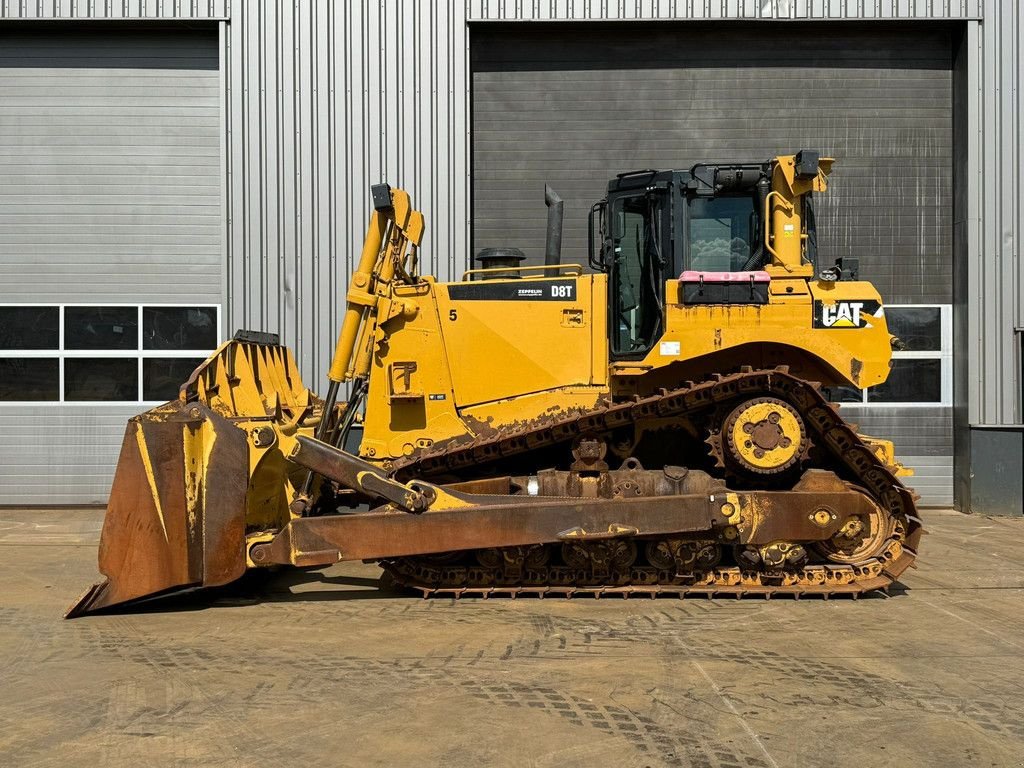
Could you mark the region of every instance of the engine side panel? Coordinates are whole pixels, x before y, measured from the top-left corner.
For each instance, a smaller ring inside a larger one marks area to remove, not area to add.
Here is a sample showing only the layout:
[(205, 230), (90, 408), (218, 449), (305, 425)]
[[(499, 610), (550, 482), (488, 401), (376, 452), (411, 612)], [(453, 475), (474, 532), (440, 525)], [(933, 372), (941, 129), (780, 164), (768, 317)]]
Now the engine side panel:
[(563, 387), (604, 386), (607, 376), (602, 355), (596, 350), (607, 346), (604, 316), (604, 275), (588, 275), (575, 277), (531, 278), (454, 283), (438, 287), (438, 309), (453, 379), (456, 401), (460, 408)]

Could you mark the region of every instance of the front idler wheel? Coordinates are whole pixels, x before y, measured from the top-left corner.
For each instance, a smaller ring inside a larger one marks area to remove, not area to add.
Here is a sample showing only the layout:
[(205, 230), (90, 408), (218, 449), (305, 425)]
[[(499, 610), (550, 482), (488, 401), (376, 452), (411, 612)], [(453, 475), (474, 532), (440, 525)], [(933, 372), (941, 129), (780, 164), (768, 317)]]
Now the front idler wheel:
[(877, 505), (872, 504), (872, 511), (849, 517), (831, 538), (813, 545), (814, 551), (829, 562), (847, 565), (857, 564), (880, 555), (895, 531), (895, 520)]

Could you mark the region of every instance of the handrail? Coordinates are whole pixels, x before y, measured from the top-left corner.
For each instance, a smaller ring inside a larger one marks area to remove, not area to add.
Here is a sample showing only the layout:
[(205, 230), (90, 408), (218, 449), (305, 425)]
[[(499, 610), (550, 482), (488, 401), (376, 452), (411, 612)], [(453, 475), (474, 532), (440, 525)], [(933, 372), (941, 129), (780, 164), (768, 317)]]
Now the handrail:
[(792, 271), (790, 266), (782, 262), (782, 258), (779, 254), (773, 247), (770, 240), (771, 228), (771, 200), (773, 196), (777, 196), (782, 201), (783, 207), (787, 207), (790, 211), (794, 210), (794, 206), (777, 190), (773, 190), (765, 197), (764, 226), (764, 244), (770, 254), (784, 266), (788, 271)]
[[(575, 264), (558, 264), (556, 265), (533, 265), (513, 267), (495, 267), (471, 269), (465, 272), (462, 277), (463, 282), (467, 282), (470, 275), (532, 271), (533, 272), (542, 272), (550, 270), (559, 270), (566, 269), (573, 270), (564, 276), (571, 277), (575, 277), (583, 275), (583, 266)], [(542, 277), (545, 275), (538, 275)]]

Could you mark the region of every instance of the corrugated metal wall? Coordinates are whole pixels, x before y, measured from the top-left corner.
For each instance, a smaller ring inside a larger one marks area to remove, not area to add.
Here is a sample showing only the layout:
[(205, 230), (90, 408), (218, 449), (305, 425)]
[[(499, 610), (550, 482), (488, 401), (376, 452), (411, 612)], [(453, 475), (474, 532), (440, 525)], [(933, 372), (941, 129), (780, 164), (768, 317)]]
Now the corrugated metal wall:
[[(202, 30), (140, 28), (136, 31), (92, 25), (70, 29), (31, 24), (0, 27), (0, 303), (221, 303), (223, 285), (218, 39), (214, 24)], [(105, 502), (127, 419), (140, 409), (135, 405), (85, 404), (0, 405), (0, 504), (71, 504)]]
[(383, 180), (405, 188), (427, 221), (421, 269), (448, 279), (465, 265), (469, 214), (467, 28), (460, 8), (427, 0), (399, 3), (240, 3), (233, 6), (227, 46), (228, 210), (228, 325), (277, 332), (294, 348), (307, 384), (320, 389), (330, 360), (351, 267), (360, 250), (370, 210), (369, 185)]
[(1022, 366), (1020, 341), (1013, 329), (1024, 328), (1024, 275), (1021, 268), (1021, 244), (1024, 237), (1024, 160), (1021, 156), (1024, 125), (1024, 57), (1024, 9), (1018, 0), (985, 0), (986, 22), (970, 33), (967, 68), (976, 68), (968, 76), (967, 135), (981, 137), (975, 145), (968, 140), (968, 181), (979, 193), (979, 197), (970, 201), (968, 305), (969, 316), (968, 351), (969, 422), (1000, 425), (1022, 422)]
[[(838, 257), (860, 257), (862, 278), (871, 280), (890, 304), (950, 303), (952, 266), (952, 182), (951, 25), (805, 23), (798, 25), (662, 23), (574, 25), (536, 24), (489, 24), (476, 29), (472, 40), (474, 249), (504, 244), (522, 248), (533, 264), (543, 260), (545, 219), (542, 187), (549, 182), (565, 200), (564, 259), (585, 264), (587, 213), (615, 173), (638, 168), (686, 167), (699, 160), (755, 160), (801, 148), (816, 149), (839, 158), (826, 194), (815, 199), (821, 264), (830, 264)], [(900, 459), (916, 471), (912, 483), (925, 504), (949, 505), (952, 500), (952, 436), (950, 408), (893, 407), (865, 408), (844, 405), (843, 413), (867, 432), (893, 439)], [(779, 50), (789, 33), (807, 42), (799, 48)]]
[(687, 19), (712, 20), (732, 19), (761, 20), (819, 19), (828, 20), (859, 19), (955, 19), (980, 17), (983, 0), (467, 0), (467, 16), (470, 21), (523, 21), (652, 20)]
[(157, 21), (204, 20), (226, 19), (229, 15), (230, 0), (0, 0), (0, 19), (35, 20), (153, 20)]
[(1024, 236), (1024, 160), (1021, 155), (1022, 119), (1021, 87), (1024, 83), (1024, 9), (1019, 2), (984, 0), (985, 23), (967, 25), (957, 56), (953, 87), (958, 106), (955, 136), (957, 155), (954, 171), (964, 196), (959, 202), (954, 232), (958, 261), (954, 316), (955, 386), (954, 427), (956, 447), (954, 471), (958, 505), (968, 511), (976, 500), (983, 511), (993, 511), (971, 493), (972, 478), (982, 473), (979, 488), (1007, 487), (992, 464), (973, 465), (972, 457), (991, 455), (1006, 446), (997, 430), (971, 428), (976, 425), (1020, 425), (1024, 419), (1024, 351), (1021, 338), (1024, 327), (1024, 275), (1021, 268), (1021, 240)]
[(327, 359), (348, 262), (360, 236), (367, 209), (363, 188), (385, 176), (411, 188), (428, 218), (428, 264), (442, 277), (449, 277), (466, 264), (469, 193), (466, 22), (611, 19), (987, 19), (968, 24), (964, 55), (965, 153), (962, 171), (971, 188), (961, 228), (969, 279), (962, 305), (969, 320), (957, 335), (965, 380), (956, 395), (965, 422), (1012, 423), (1020, 419), (1021, 366), (1014, 327), (1024, 326), (1024, 286), (1019, 263), (1019, 240), (1024, 227), (1020, 169), (1022, 50), (1024, 38), (1020, 4), (996, 0), (469, 0), (448, 4), (417, 2), (281, 4), (222, 0), (0, 0), (0, 19), (232, 19), (224, 27), (229, 58), (226, 68), (231, 176), (227, 183), (230, 317), (226, 325), (254, 325), (282, 331), (291, 344), (300, 332), (307, 338), (301, 353), (304, 373), (314, 384)]

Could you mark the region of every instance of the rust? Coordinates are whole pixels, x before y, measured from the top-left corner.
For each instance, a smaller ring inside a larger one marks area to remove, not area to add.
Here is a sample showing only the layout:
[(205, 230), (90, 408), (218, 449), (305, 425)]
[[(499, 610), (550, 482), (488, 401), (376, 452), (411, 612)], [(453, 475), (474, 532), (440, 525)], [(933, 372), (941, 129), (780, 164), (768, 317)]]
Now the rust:
[(464, 493), (477, 494), (510, 495), (513, 491), (513, 478), (506, 476), (484, 478), (456, 483), (447, 484), (446, 488)]
[(572, 453), (574, 461), (571, 467), (574, 470), (603, 471), (608, 469), (608, 465), (605, 459), (607, 452), (607, 444), (602, 440), (588, 437), (584, 437), (577, 440), (573, 446)]
[(383, 498), (409, 512), (419, 513), (427, 508), (431, 500), (426, 490), (399, 483), (388, 478), (375, 466), (355, 456), (312, 437), (299, 436), (289, 458), (294, 462), (323, 476), (331, 479), (346, 487), (361, 491), (371, 498)]
[[(508, 434), (517, 433), (526, 434), (585, 416), (592, 411), (579, 407), (563, 408), (554, 404), (536, 418), (516, 420), (497, 427), (493, 425), (493, 417), (489, 417), (485, 420), (475, 418), (467, 413), (461, 417), (472, 433), (434, 442), (426, 452), (422, 450), (413, 454), (413, 458), (425, 455), (435, 455), (492, 441)], [(397, 459), (396, 467), (406, 465), (410, 459)]]
[[(786, 493), (802, 492), (810, 502), (801, 508), (802, 519), (781, 514), (791, 496), (775, 505), (763, 506), (757, 520), (723, 529), (737, 543), (759, 548), (759, 558), (777, 559), (782, 551), (806, 554), (786, 543), (787, 538), (812, 542), (825, 540), (824, 531), (834, 532), (847, 515), (881, 515), (892, 523), (889, 535), (866, 557), (854, 564), (830, 563), (780, 567), (763, 563), (761, 569), (717, 565), (724, 548), (714, 541), (700, 546), (713, 553), (693, 568), (694, 556), (680, 557), (680, 564), (691, 563), (691, 568), (662, 569), (639, 566), (606, 577), (557, 565), (532, 573), (532, 582), (510, 581), (502, 572), (465, 568), (450, 559), (442, 571), (413, 557), (384, 560), (382, 564), (397, 582), (420, 590), (425, 595), (519, 595), (633, 594), (693, 596), (856, 595), (889, 587), (913, 563), (923, 530), (914, 505), (914, 496), (822, 395), (818, 386), (793, 376), (786, 365), (769, 371), (746, 368), (739, 373), (712, 376), (706, 381), (628, 401), (603, 404), (583, 416), (568, 417), (534, 428), (497, 430), (488, 439), (478, 439), (470, 446), (439, 446), (396, 464), (397, 476), (485, 471), (491, 465), (545, 446), (570, 443), (582, 435), (598, 435), (651, 418), (666, 419), (710, 412), (743, 398), (771, 396), (787, 402), (800, 417), (808, 432), (808, 444), (801, 449), (801, 460), (806, 460), (812, 439), (828, 465), (856, 484), (839, 480), (833, 472), (805, 471), (799, 483)], [(673, 551), (692, 553), (694, 544), (680, 549), (679, 540), (668, 538), (644, 547), (664, 564)], [(573, 491), (571, 473), (539, 472), (537, 480), (561, 485), (564, 492)], [(859, 497), (827, 497), (839, 484)], [(721, 447), (721, 431), (715, 431), (707, 442)]]
[(856, 512), (869, 502), (863, 494), (844, 486), (836, 477), (829, 490), (732, 492), (650, 495), (594, 500), (561, 496), (496, 496), (456, 494), (468, 507), (410, 515), (385, 508), (366, 513), (293, 519), (270, 543), (265, 562), (290, 564), (295, 553), (301, 553), (303, 565), (326, 564), (342, 560), (389, 559), (464, 550), (496, 549), (559, 542), (569, 538), (586, 539), (676, 537), (696, 534), (703, 538), (724, 539), (725, 518), (720, 515), (727, 494), (736, 499), (742, 509), (759, 509), (758, 518), (738, 521), (736, 544), (764, 545), (780, 540), (822, 541), (834, 535), (847, 517), (835, 520), (823, 528), (809, 520), (822, 503)]
[[(876, 452), (837, 414), (815, 386), (780, 368), (713, 376), (709, 380), (576, 413), (557, 412), (528, 425), (511, 425), (465, 442), (434, 445), (396, 463), (391, 477), (363, 461), (311, 440), (301, 444), (295, 459), (334, 480), (395, 503), (368, 513), (294, 518), (268, 542), (256, 543), (248, 554), (255, 564), (319, 565), (343, 559), (377, 559), (397, 582), (430, 594), (649, 595), (854, 595), (888, 586), (912, 565), (923, 530), (911, 495)], [(127, 430), (101, 541), (100, 569), (109, 579), (90, 589), (68, 613), (74, 615), (177, 590), (228, 583), (245, 571), (245, 513), (250, 435), (204, 405), (178, 401), (131, 420)], [(617, 469), (603, 469), (610, 435), (623, 428), (686, 418), (699, 424), (752, 398), (775, 397), (798, 413), (821, 463), (784, 488), (748, 490), (696, 469), (669, 466), (648, 471), (630, 457)], [(508, 458), (559, 447), (568, 456), (576, 445), (576, 470), (540, 470), (536, 475), (510, 477), (499, 469)], [(441, 490), (466, 504), (463, 508), (429, 509)], [(462, 478), (460, 485), (439, 490), (426, 482), (433, 475)]]
[[(245, 570), (245, 496), (248, 482), (246, 434), (206, 407), (176, 401), (157, 409), (158, 418), (151, 419), (147, 413), (132, 419), (127, 427), (104, 522), (99, 551), (99, 571), (107, 578), (89, 589), (65, 614), (70, 617), (174, 590), (226, 584), (240, 577)], [(189, 489), (198, 485), (186, 481), (184, 441), (202, 439), (196, 432), (196, 418), (201, 419), (213, 443), (208, 465), (217, 467), (217, 472), (203, 472), (203, 489), (190, 500)]]
[(385, 509), (359, 514), (293, 519), (274, 539), (270, 546), (270, 562), (286, 564), (292, 562), (292, 552), (325, 553), (321, 564), (345, 560), (383, 559), (464, 550), (499, 548), (558, 542), (562, 533), (576, 527), (589, 531), (606, 531), (614, 529), (635, 529), (639, 537), (710, 531), (716, 522), (714, 503), (704, 494), (667, 497), (640, 497), (630, 500), (599, 501), (553, 497), (526, 501), (522, 496), (483, 497), (466, 495), (465, 500), (475, 506), (469, 508), (410, 515)]

